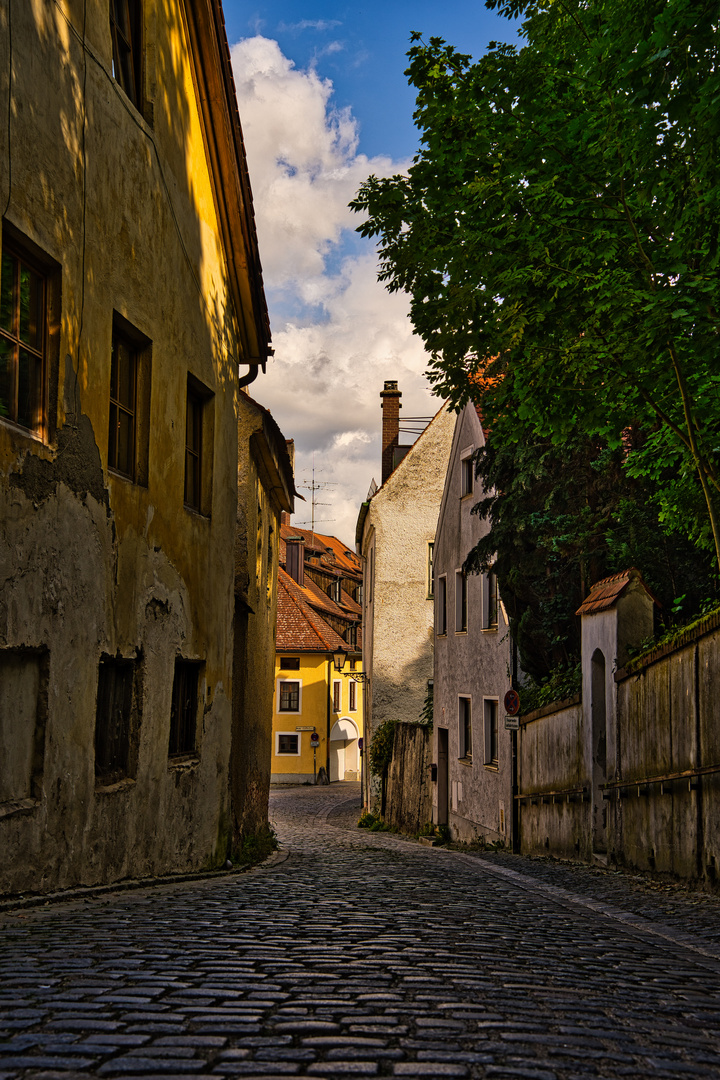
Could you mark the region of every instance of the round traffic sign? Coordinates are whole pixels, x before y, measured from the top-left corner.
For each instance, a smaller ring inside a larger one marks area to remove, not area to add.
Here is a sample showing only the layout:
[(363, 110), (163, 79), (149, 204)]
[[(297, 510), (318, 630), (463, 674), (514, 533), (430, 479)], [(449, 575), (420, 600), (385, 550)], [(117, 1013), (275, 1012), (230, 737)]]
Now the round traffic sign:
[(310, 742), (313, 747), (317, 747), (319, 745), (320, 739), (318, 732), (312, 732), (310, 736)]
[(518, 692), (511, 688), (506, 694), (504, 698), (504, 706), (507, 714), (513, 716), (519, 712), (520, 706), (520, 700)]

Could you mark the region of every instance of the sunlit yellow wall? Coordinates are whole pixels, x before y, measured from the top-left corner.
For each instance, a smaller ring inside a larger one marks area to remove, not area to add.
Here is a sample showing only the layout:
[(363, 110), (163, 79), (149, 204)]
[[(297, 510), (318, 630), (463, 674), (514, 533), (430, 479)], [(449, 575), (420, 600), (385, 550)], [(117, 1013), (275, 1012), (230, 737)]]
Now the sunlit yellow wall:
[[(336, 721), (342, 717), (353, 719), (361, 737), (363, 733), (363, 685), (357, 682), (356, 711), (349, 711), (349, 678), (334, 671), (331, 654), (294, 652), (289, 650), (277, 654), (275, 668), (275, 688), (272, 741), (271, 775), (273, 783), (313, 781), (315, 775), (310, 730), (298, 731), (298, 728), (315, 728), (320, 738), (316, 754), (316, 767), (328, 769), (330, 748), (329, 736)], [(298, 681), (301, 685), (300, 712), (280, 712), (280, 681)], [(278, 754), (278, 733), (298, 734), (300, 754)], [(298, 671), (282, 669), (280, 665), (283, 657), (299, 658), (300, 666)], [(341, 683), (340, 710), (334, 710), (333, 684), (336, 680)]]
[[(114, 81), (107, 0), (88, 0), (83, 47), (84, 0), (30, 0), (12, 5), (12, 57), (6, 4), (0, 5), (0, 110), (7, 117), (8, 73), (12, 69), (11, 122), (0, 125), (0, 207), (7, 205), (7, 221), (58, 265), (60, 291), (56, 366), (50, 381), (50, 435), (43, 441), (0, 421), (0, 510), (6, 529), (0, 560), (0, 647), (31, 646), (49, 650), (50, 685), (42, 798), (28, 813), (0, 818), (0, 886), (11, 892), (215, 864), (225, 859), (227, 824), (227, 766), (230, 747), (234, 529), (236, 513), (238, 331), (232, 310), (180, 0), (145, 0), (145, 115), (133, 107)], [(132, 483), (107, 471), (111, 335), (115, 310), (152, 342), (148, 475), (146, 484)], [(98, 661), (102, 654), (140, 657), (145, 675), (136, 783), (100, 796), (95, 790), (93, 750)], [(183, 506), (185, 409), (188, 371), (212, 391), (211, 498), (205, 517)], [(167, 751), (174, 657), (203, 660), (197, 762), (169, 768)]]

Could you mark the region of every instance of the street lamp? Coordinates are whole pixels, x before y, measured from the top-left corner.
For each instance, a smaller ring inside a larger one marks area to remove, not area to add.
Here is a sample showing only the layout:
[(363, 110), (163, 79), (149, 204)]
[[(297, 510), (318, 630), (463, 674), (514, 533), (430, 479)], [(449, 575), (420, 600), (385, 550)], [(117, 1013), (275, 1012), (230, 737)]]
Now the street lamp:
[(343, 671), (347, 657), (347, 651), (341, 645), (333, 654), (333, 661), (335, 669), (339, 674)]

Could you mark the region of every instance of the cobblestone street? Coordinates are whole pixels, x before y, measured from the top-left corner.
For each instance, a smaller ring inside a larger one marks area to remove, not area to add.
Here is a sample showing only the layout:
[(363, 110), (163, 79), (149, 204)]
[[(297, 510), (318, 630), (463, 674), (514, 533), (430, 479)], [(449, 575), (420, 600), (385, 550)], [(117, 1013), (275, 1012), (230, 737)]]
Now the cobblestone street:
[(720, 1077), (720, 900), (590, 867), (571, 867), (499, 854), (470, 854), (427, 848), (390, 834), (357, 830), (359, 784), (274, 790), (271, 813), (283, 849), (258, 870), (6, 911), (0, 917), (0, 1078), (98, 1076), (269, 1077), (306, 1076), (493, 1077), (532, 1080), (631, 1077)]

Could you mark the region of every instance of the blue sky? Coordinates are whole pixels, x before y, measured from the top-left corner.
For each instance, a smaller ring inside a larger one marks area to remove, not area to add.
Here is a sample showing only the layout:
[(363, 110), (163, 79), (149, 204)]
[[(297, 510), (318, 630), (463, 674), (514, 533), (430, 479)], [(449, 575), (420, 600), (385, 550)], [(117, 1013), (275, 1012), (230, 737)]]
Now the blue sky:
[[(274, 361), (252, 386), (253, 395), (273, 412), (287, 438), (295, 438), (297, 480), (308, 478), (314, 460), (318, 478), (328, 483), (318, 515), (320, 531), (331, 532), (353, 545), (356, 516), (373, 477), (379, 481), (380, 437), (380, 393), (385, 379), (399, 380), (405, 416), (431, 415), (440, 407), (424, 377), (426, 358), (409, 322), (407, 297), (388, 294), (376, 280), (377, 262), (374, 245), (354, 234), (359, 220), (346, 206), (368, 174), (389, 175), (407, 169), (419, 143), (412, 119), (415, 99), (404, 74), (411, 30), (442, 37), (462, 52), (480, 56), (491, 40), (513, 40), (513, 26), (473, 0), (359, 2), (353, 5), (316, 0), (275, 0), (253, 6), (241, 0), (223, 0), (245, 139), (275, 351)], [(299, 525), (310, 516), (301, 503), (295, 518)]]

